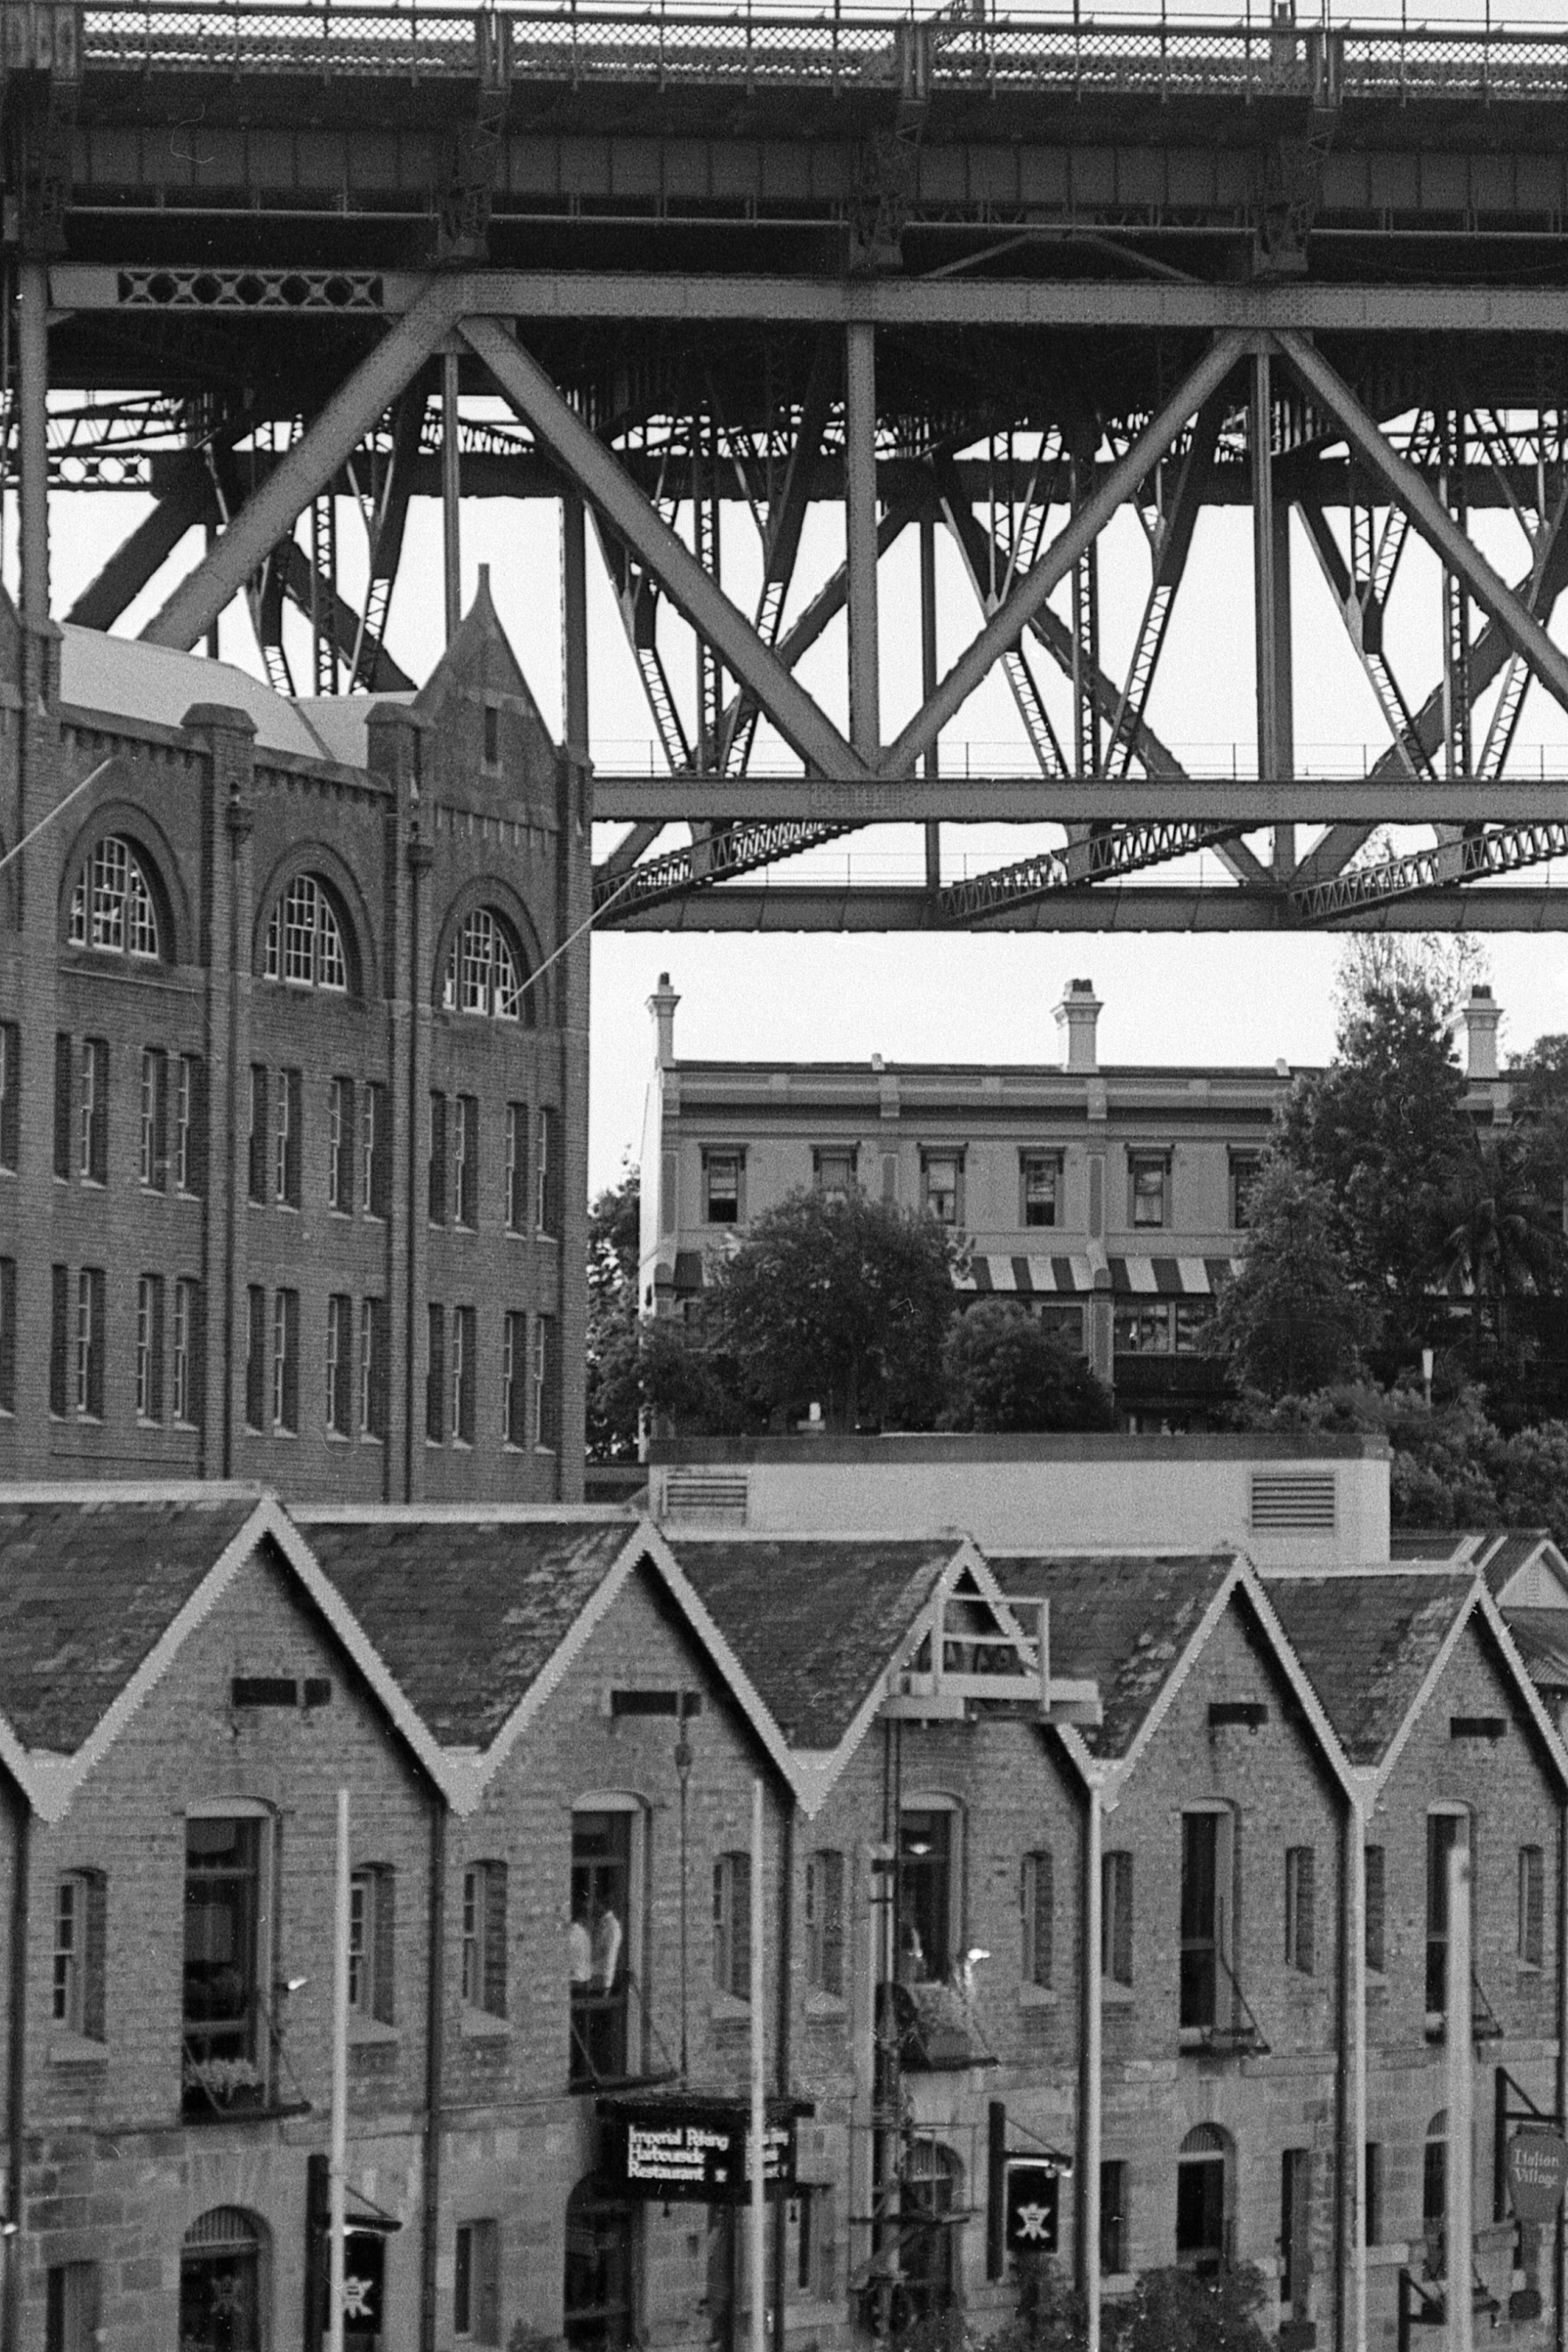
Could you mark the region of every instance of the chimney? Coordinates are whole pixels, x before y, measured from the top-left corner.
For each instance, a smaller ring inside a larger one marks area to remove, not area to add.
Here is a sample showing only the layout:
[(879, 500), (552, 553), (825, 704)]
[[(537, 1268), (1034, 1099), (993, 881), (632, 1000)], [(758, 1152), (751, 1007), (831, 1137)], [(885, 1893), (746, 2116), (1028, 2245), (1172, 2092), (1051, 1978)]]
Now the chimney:
[(1097, 1047), (1097, 1024), (1102, 1003), (1095, 996), (1091, 979), (1074, 979), (1068, 982), (1061, 1003), (1056, 1008), (1055, 1018), (1058, 1026), (1066, 1030), (1067, 1047), (1065, 1066), (1069, 1073), (1092, 1074), (1098, 1070)]
[(1497, 1035), (1501, 1012), (1495, 1003), (1489, 985), (1475, 983), (1462, 1011), (1467, 1041), (1466, 1062), (1468, 1077), (1473, 1082), (1497, 1079), (1499, 1074)]
[(647, 1009), (653, 1016), (656, 1026), (656, 1063), (660, 1069), (667, 1069), (673, 1065), (673, 1025), (675, 1012), (681, 997), (671, 988), (669, 973), (662, 972), (659, 976), (658, 991), (647, 1000)]

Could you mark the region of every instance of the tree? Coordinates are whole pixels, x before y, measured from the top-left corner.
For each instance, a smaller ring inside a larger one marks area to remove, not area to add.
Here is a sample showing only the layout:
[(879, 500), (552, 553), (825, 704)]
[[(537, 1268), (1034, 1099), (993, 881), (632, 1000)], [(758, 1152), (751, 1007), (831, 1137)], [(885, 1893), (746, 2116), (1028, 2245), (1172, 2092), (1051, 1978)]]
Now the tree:
[(940, 1401), (942, 1344), (955, 1306), (951, 1278), (954, 1243), (945, 1229), (930, 1219), (852, 1189), (840, 1195), (799, 1191), (754, 1220), (738, 1249), (718, 1267), (705, 1312), (714, 1347), (731, 1357), (757, 1394), (773, 1408), (796, 1416), (818, 1402), (829, 1427), (847, 1430), (887, 1424), (929, 1427)]
[(1210, 1335), (1210, 1346), (1226, 1358), (1237, 1386), (1271, 1399), (1317, 1391), (1355, 1376), (1367, 1326), (1365, 1313), (1352, 1283), (1347, 1255), (1336, 1238), (1334, 1204), (1328, 1188), (1283, 1156), (1267, 1158), (1251, 1194), (1248, 1229), (1240, 1267), (1222, 1294)]
[(590, 1208), (587, 1242), (586, 1429), (588, 1454), (595, 1460), (634, 1459), (637, 1454), (641, 1402), (638, 1297), (640, 1193), (639, 1171), (627, 1167), (618, 1184), (602, 1191)]
[(1472, 1136), (1468, 1149), (1454, 1169), (1441, 1203), (1442, 1235), (1436, 1269), (1437, 1280), (1446, 1287), (1459, 1286), (1472, 1293), (1477, 1307), (1470, 1323), (1471, 1359), (1479, 1359), (1484, 1334), (1482, 1305), (1489, 1302), (1494, 1313), (1498, 1349), (1506, 1352), (1509, 1341), (1508, 1308), (1511, 1299), (1552, 1289), (1563, 1271), (1564, 1241), (1560, 1210), (1554, 1218), (1540, 1191), (1531, 1170), (1529, 1140), (1506, 1130), (1492, 1136)]
[(952, 1429), (996, 1433), (1109, 1430), (1116, 1425), (1111, 1396), (1078, 1352), (1047, 1332), (1038, 1320), (1013, 1302), (989, 1297), (958, 1315), (947, 1337), (942, 1360), (947, 1394), (942, 1422)]
[(1205, 2276), (1177, 2266), (1143, 2273), (1129, 2298), (1106, 2306), (1102, 2334), (1103, 2352), (1267, 2352), (1271, 2339), (1259, 2322), (1269, 2294), (1261, 2273), (1252, 2265), (1238, 2265)]
[[(1485, 945), (1472, 935), (1462, 933), (1350, 932), (1342, 940), (1336, 967), (1333, 999), (1342, 1027), (1373, 994), (1401, 987), (1415, 988), (1426, 994), (1447, 1024), (1454, 1021), (1474, 986), (1489, 982), (1489, 964)], [(1380, 827), (1355, 864), (1382, 862), (1394, 853), (1388, 837)]]

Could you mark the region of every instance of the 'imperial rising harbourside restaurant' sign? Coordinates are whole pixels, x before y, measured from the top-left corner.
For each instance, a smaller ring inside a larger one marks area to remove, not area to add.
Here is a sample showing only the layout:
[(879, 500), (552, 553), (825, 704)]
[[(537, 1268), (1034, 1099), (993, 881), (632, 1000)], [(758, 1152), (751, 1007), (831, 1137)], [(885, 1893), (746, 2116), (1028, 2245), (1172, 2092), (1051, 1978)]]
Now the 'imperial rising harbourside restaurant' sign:
[[(605, 2133), (604, 2175), (633, 2200), (722, 2204), (744, 2200), (751, 2191), (748, 2156), (749, 2112), (744, 2103), (679, 2096), (639, 2102), (605, 2101), (600, 2107)], [(782, 2116), (771, 2102), (764, 2127), (764, 2187), (771, 2196), (794, 2192), (795, 2141), (793, 2116)]]

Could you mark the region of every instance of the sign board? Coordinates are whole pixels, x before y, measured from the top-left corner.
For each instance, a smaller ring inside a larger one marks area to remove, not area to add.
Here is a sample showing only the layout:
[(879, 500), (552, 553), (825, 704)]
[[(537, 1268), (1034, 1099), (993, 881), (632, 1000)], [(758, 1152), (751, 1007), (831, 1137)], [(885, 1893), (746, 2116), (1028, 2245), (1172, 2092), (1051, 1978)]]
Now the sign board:
[(345, 2339), (367, 2346), (384, 2333), (384, 2282), (386, 2238), (384, 2231), (356, 2229), (351, 2223), (344, 2232), (343, 2320)]
[(1552, 2221), (1561, 2207), (1568, 2174), (1568, 2144), (1553, 2130), (1525, 2129), (1516, 2134), (1507, 2144), (1507, 2177), (1514, 2211), (1519, 2220), (1533, 2222)]
[[(634, 2201), (723, 2203), (744, 2201), (750, 2193), (748, 2155), (749, 2116), (744, 2104), (683, 2099), (607, 2105), (604, 2110), (607, 2179)], [(769, 2194), (793, 2194), (795, 2184), (794, 2122), (769, 2119), (764, 2127), (764, 2182)]]
[(1005, 2168), (1005, 2244), (1010, 2252), (1031, 2254), (1056, 2252), (1058, 2242), (1059, 2173), (1054, 2163), (1030, 2158), (1008, 2158)]

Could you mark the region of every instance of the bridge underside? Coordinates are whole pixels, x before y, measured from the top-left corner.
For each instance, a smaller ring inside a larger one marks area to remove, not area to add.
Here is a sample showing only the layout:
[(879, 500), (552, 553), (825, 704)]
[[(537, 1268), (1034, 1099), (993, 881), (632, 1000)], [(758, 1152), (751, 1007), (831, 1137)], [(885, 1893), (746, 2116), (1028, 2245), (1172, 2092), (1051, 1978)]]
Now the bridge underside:
[[(48, 619), (50, 490), (153, 499), (66, 618), (112, 630), (195, 532), (197, 558), (141, 634), (193, 649), (240, 597), (275, 682), (300, 692), (392, 691), (410, 682), (386, 643), (412, 499), (441, 502), (450, 622), (466, 501), (543, 499), (560, 509), (565, 757), (593, 759), (587, 565), (603, 562), (647, 698), (656, 772), (595, 775), (601, 924), (669, 929), (1568, 929), (1568, 787), (1563, 761), (1520, 754), (1530, 697), (1568, 707), (1568, 659), (1552, 627), (1568, 577), (1568, 39), (1167, 26), (1094, 31), (1037, 18), (541, 15), (35, 7), (5, 51), (6, 468), (21, 490), (24, 613)], [(1256, 679), (1256, 744), (1241, 774), (1194, 773), (1152, 721), (1199, 517), (1218, 506), (1250, 509), (1251, 571), (1225, 598), (1235, 663)], [(1292, 698), (1301, 551), (1321, 577), (1384, 734), (1359, 776), (1303, 774)], [(1014, 773), (951, 774), (960, 712), (996, 672), (1019, 719)], [(905, 661), (885, 661), (884, 559), (907, 539), (917, 548), (921, 602)], [(937, 547), (947, 541), (969, 582), (973, 633), (957, 658), (938, 664)], [(1110, 664), (1100, 609), (1131, 561), (1140, 615), (1129, 659)], [(847, 692), (824, 706), (800, 666), (831, 630), (846, 648)], [(1026, 826), (1017, 856), (972, 872), (965, 827)], [(890, 825), (916, 862), (890, 886), (865, 851)], [(910, 689), (885, 720), (882, 679), (902, 671)]]

